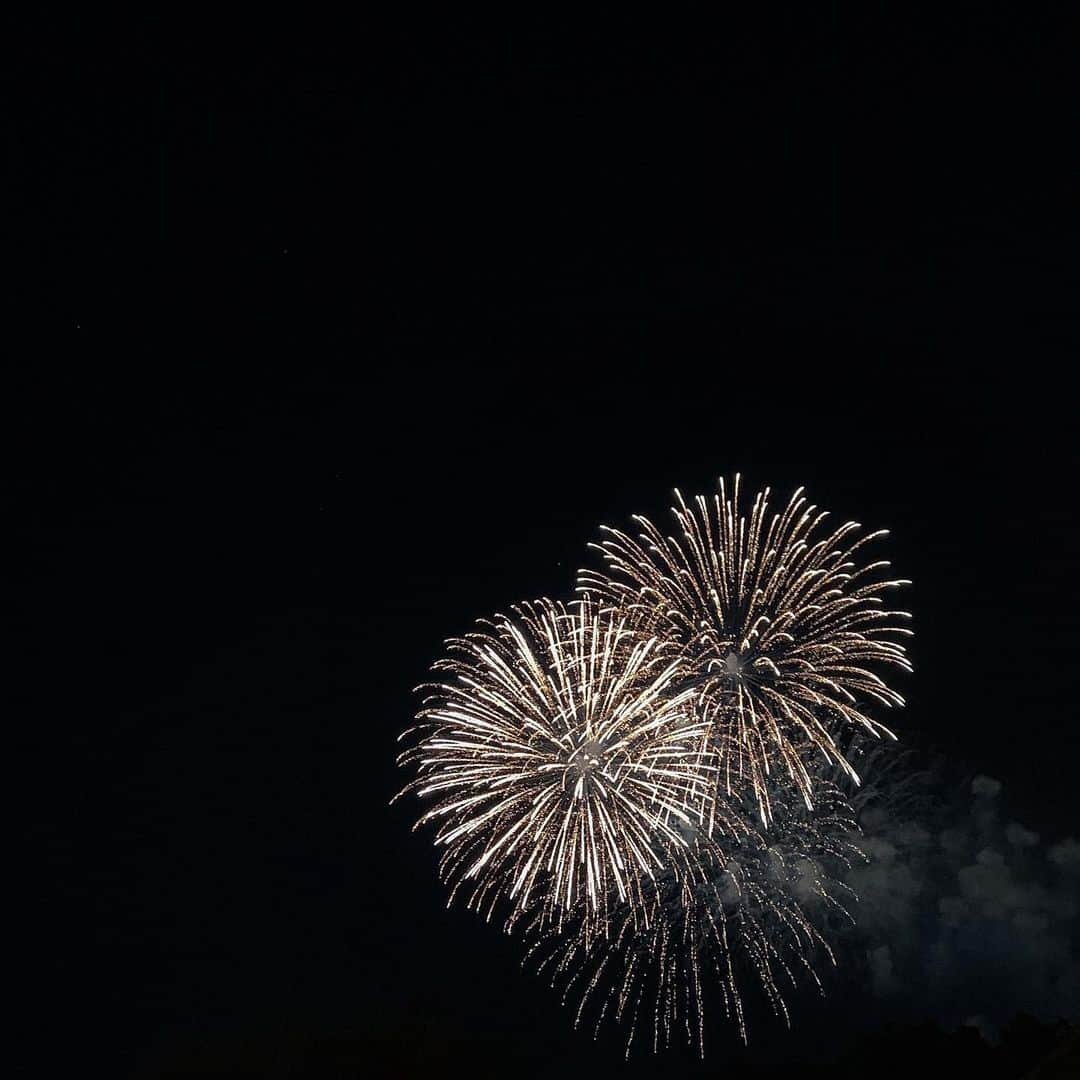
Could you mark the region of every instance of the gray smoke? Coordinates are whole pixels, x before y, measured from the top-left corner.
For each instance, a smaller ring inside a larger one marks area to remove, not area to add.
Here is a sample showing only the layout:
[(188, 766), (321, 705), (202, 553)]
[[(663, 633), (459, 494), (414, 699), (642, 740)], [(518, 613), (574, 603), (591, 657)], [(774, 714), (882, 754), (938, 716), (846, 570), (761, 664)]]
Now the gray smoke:
[(894, 1010), (931, 1018), (946, 1025), (971, 1024), (988, 1036), (1019, 1012), (1049, 1021), (1080, 1014), (1080, 947), (1077, 916), (1080, 891), (1080, 842), (1073, 838), (1051, 843), (1002, 812), (1002, 782), (989, 776), (975, 776), (952, 806), (944, 795), (945, 785), (927, 775), (919, 798), (906, 785), (903, 798), (890, 798), (900, 778), (893, 773), (865, 797), (860, 814), (863, 835), (859, 843), (868, 861), (852, 868), (848, 881), (858, 896), (854, 944), (874, 993)]

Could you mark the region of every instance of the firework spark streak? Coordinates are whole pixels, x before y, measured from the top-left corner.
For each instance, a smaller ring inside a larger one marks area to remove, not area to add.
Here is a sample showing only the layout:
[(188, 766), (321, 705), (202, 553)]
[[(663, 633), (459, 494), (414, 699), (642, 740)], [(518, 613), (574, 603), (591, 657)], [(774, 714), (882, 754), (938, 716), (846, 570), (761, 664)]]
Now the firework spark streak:
[(789, 1023), (784, 991), (807, 981), (822, 989), (813, 961), (820, 958), (836, 963), (827, 935), (831, 924), (850, 924), (853, 896), (840, 880), (852, 863), (865, 861), (857, 846), (858, 829), (850, 806), (837, 783), (819, 776), (816, 808), (808, 812), (796, 786), (789, 781), (773, 782), (772, 803), (781, 810), (769, 830), (761, 827), (755, 800), (721, 807), (712, 837), (689, 829), (693, 858), (672, 863), (672, 871), (654, 875), (642, 889), (639, 906), (615, 906), (601, 934), (581, 912), (557, 935), (538, 920), (525, 931), (530, 944), (526, 958), (562, 989), (563, 1001), (577, 1000), (575, 1024), (580, 1025), (592, 1004), (597, 1032), (607, 1018), (627, 1027), (627, 1057), (643, 1018), (650, 1024), (653, 1052), (671, 1043), (679, 1033), (704, 1056), (706, 1000), (718, 990), (723, 1014), (735, 1023), (744, 1042), (748, 1038), (742, 993), (746, 982), (757, 986), (774, 1013)]
[(605, 569), (580, 571), (579, 590), (592, 593), (621, 610), (649, 612), (655, 631), (679, 645), (696, 682), (701, 715), (733, 750), (724, 755), (720, 783), (729, 795), (748, 783), (756, 795), (763, 823), (771, 821), (768, 778), (779, 766), (798, 787), (808, 807), (813, 803), (813, 783), (801, 745), (857, 776), (836, 745), (834, 732), (854, 729), (891, 736), (892, 732), (863, 712), (867, 702), (893, 708), (904, 701), (873, 669), (886, 666), (911, 670), (900, 638), (910, 634), (908, 612), (884, 610), (882, 594), (909, 581), (877, 579), (889, 562), (861, 562), (864, 545), (888, 534), (883, 530), (858, 537), (861, 525), (849, 521), (830, 531), (822, 529), (827, 513), (808, 503), (799, 488), (782, 511), (770, 514), (768, 488), (754, 497), (748, 518), (740, 514), (740, 481), (737, 475), (729, 498), (723, 479), (714, 497), (697, 496), (689, 506), (677, 490), (673, 510), (678, 535), (666, 536), (644, 516), (633, 518), (642, 531), (635, 537), (608, 527), (603, 542), (591, 545), (602, 553)]
[(644, 883), (667, 867), (673, 852), (689, 849), (682, 831), (706, 819), (716, 779), (705, 747), (706, 725), (690, 711), (692, 690), (680, 688), (680, 658), (670, 647), (641, 631), (627, 613), (599, 613), (587, 599), (571, 606), (544, 600), (516, 607), (514, 618), (497, 617), (465, 637), (448, 642), (450, 656), (434, 666), (445, 680), (431, 686), (411, 735), (417, 741), (399, 760), (417, 766), (418, 777), (404, 789), (434, 802), (417, 824), (436, 823), (435, 845), (444, 849), (440, 870), (454, 895), (465, 886), (469, 905), (490, 915), (500, 900), (511, 902), (509, 921), (538, 902), (546, 920), (582, 904), (590, 920), (603, 920), (610, 900), (634, 904)]

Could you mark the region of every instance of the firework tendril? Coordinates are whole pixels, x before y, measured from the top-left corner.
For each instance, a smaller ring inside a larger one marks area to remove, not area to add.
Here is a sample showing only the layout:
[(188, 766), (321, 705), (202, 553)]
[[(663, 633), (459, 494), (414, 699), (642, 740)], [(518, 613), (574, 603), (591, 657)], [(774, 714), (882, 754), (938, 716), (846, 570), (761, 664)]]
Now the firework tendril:
[(836, 964), (829, 930), (852, 924), (855, 897), (842, 882), (851, 865), (866, 861), (857, 844), (858, 830), (851, 806), (840, 784), (818, 776), (816, 807), (809, 811), (791, 781), (772, 782), (771, 798), (780, 811), (768, 829), (762, 828), (754, 799), (719, 807), (712, 835), (688, 829), (693, 858), (673, 860), (665, 872), (652, 876), (640, 891), (640, 906), (615, 905), (601, 933), (580, 911), (557, 935), (538, 920), (526, 927), (527, 963), (548, 974), (566, 1002), (576, 1000), (575, 1024), (580, 1026), (591, 1008), (596, 1034), (607, 1018), (625, 1024), (627, 1057), (643, 1022), (651, 1029), (649, 1039), (654, 1053), (681, 1037), (704, 1057), (706, 1005), (712, 996), (745, 1042), (749, 1038), (743, 1000), (747, 987), (756, 988), (775, 1015), (790, 1023), (785, 993), (806, 983), (823, 990), (814, 961)]

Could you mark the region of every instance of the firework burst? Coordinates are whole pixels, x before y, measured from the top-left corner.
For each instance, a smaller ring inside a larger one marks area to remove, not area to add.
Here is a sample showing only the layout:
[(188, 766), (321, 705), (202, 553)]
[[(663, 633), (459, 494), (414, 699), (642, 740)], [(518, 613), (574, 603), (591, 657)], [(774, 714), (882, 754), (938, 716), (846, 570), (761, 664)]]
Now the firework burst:
[(909, 613), (884, 609), (882, 593), (909, 582), (880, 579), (888, 561), (863, 562), (864, 546), (888, 533), (884, 530), (860, 536), (861, 525), (850, 521), (830, 530), (823, 527), (827, 513), (808, 503), (799, 488), (782, 511), (770, 513), (769, 488), (755, 495), (747, 518), (740, 508), (740, 481), (737, 475), (729, 496), (722, 479), (714, 497), (697, 496), (689, 505), (676, 490), (676, 535), (666, 536), (647, 518), (635, 516), (640, 533), (635, 537), (610, 527), (596, 548), (603, 554), (604, 570), (581, 570), (578, 589), (595, 594), (619, 610), (642, 612), (656, 632), (679, 647), (696, 690), (697, 709), (725, 748), (719, 776), (723, 791), (732, 795), (748, 784), (755, 794), (763, 824), (772, 820), (769, 777), (779, 768), (793, 781), (808, 807), (813, 803), (813, 783), (804, 748), (858, 777), (837, 746), (835, 733), (857, 729), (877, 735), (893, 733), (866, 713), (867, 705), (901, 706), (904, 699), (884, 682), (875, 668), (911, 669), (902, 644)]
[(524, 911), (540, 911), (544, 925), (571, 909), (583, 911), (588, 924), (603, 922), (609, 903), (634, 905), (642, 900), (642, 886), (689, 848), (684, 833), (707, 819), (715, 783), (704, 722), (689, 709), (693, 691), (681, 688), (680, 656), (666, 643), (644, 633), (629, 613), (601, 612), (587, 599), (569, 606), (545, 600), (515, 607), (513, 617), (497, 616), (463, 638), (448, 641), (449, 656), (434, 666), (443, 679), (431, 685), (400, 763), (416, 767), (417, 777), (404, 789), (432, 802), (417, 824), (435, 824), (435, 845), (442, 849), (441, 874), (454, 895), (465, 888), (469, 905), (490, 915), (501, 900), (509, 902), (508, 926)]
[(598, 1011), (597, 1028), (610, 1017), (628, 1027), (627, 1054), (638, 1030), (648, 1025), (654, 1050), (671, 1043), (681, 1033), (703, 1053), (706, 1000), (717, 999), (744, 1039), (748, 1036), (742, 993), (752, 985), (787, 1022), (786, 992), (806, 979), (819, 986), (820, 961), (836, 962), (829, 943), (854, 898), (842, 881), (853, 861), (862, 859), (855, 820), (877, 796), (860, 790), (855, 764), (887, 774), (879, 737), (892, 734), (869, 711), (904, 704), (880, 672), (910, 668), (904, 649), (909, 614), (885, 608), (884, 593), (907, 582), (886, 577), (887, 561), (866, 561), (864, 547), (885, 532), (864, 534), (856, 522), (826, 528), (826, 516), (797, 492), (780, 512), (770, 510), (768, 488), (742, 514), (738, 476), (731, 489), (687, 503), (677, 490), (673, 536), (639, 516), (637, 536), (606, 528), (602, 569), (580, 571), (577, 602), (533, 601), (479, 623), (471, 633), (448, 642), (398, 762), (414, 773), (400, 794), (415, 793), (424, 805), (417, 827), (431, 824), (450, 903), (458, 896), (488, 919), (502, 910), (507, 932), (523, 931), (528, 956), (577, 1007), (577, 1023)]

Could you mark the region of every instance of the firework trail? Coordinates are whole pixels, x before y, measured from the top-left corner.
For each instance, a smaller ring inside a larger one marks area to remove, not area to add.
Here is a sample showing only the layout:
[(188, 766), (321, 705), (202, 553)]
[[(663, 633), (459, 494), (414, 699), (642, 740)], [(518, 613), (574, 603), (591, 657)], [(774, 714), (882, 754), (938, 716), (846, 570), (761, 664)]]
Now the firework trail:
[(811, 770), (801, 746), (859, 778), (838, 747), (834, 734), (855, 729), (878, 735), (892, 733), (863, 711), (868, 703), (891, 707), (903, 705), (903, 698), (883, 681), (874, 668), (911, 669), (900, 639), (910, 634), (908, 613), (884, 609), (882, 593), (910, 582), (878, 579), (888, 561), (862, 562), (865, 545), (888, 534), (883, 530), (858, 537), (861, 525), (850, 521), (828, 531), (822, 527), (828, 514), (807, 502), (799, 488), (781, 512), (770, 513), (769, 488), (755, 495), (747, 518), (740, 509), (740, 479), (736, 476), (729, 496), (722, 478), (712, 499), (697, 495), (690, 506), (676, 490), (676, 535), (666, 537), (647, 517), (633, 517), (641, 531), (636, 537), (605, 526), (606, 539), (592, 546), (603, 554), (604, 569), (579, 572), (579, 591), (592, 593), (619, 610), (642, 612), (657, 633), (679, 646), (697, 690), (697, 707), (727, 748), (719, 775), (723, 791), (731, 795), (749, 784), (756, 797), (763, 824), (773, 817), (768, 779), (778, 768), (791, 778), (809, 807), (814, 797)]
[(681, 1036), (704, 1056), (706, 1004), (717, 993), (723, 1014), (734, 1023), (745, 1042), (748, 1035), (743, 1002), (744, 987), (756, 987), (776, 1015), (790, 1022), (784, 993), (806, 981), (821, 989), (814, 962), (836, 963), (828, 936), (836, 924), (849, 925), (854, 897), (841, 880), (853, 863), (865, 861), (857, 846), (858, 830), (850, 807), (838, 785), (817, 776), (819, 795), (813, 810), (807, 810), (798, 789), (789, 781), (771, 782), (773, 804), (780, 810), (769, 829), (762, 828), (755, 799), (728, 803), (717, 811), (713, 834), (687, 829), (693, 859), (675, 861), (642, 884), (638, 905), (615, 905), (601, 933), (581, 912), (557, 935), (539, 920), (525, 929), (529, 946), (526, 959), (561, 989), (564, 1003), (577, 1000), (575, 1026), (582, 1024), (587, 1014), (595, 1016), (596, 1033), (607, 1018), (626, 1026), (628, 1058), (640, 1025), (648, 1024), (654, 1053)]
[(463, 886), (469, 893), (468, 905), (490, 916), (501, 900), (510, 903), (509, 922), (538, 903), (545, 922), (580, 904), (590, 920), (603, 920), (609, 902), (636, 903), (643, 883), (689, 847), (682, 832), (708, 818), (715, 781), (703, 721), (690, 712), (691, 691), (677, 687), (681, 676), (679, 655), (665, 643), (643, 633), (628, 613), (600, 612), (587, 600), (570, 605), (543, 600), (514, 608), (514, 617), (497, 616), (465, 637), (448, 642), (449, 656), (434, 666), (444, 679), (430, 686), (415, 728), (405, 734), (415, 742), (398, 760), (417, 769), (417, 777), (403, 789), (433, 801), (417, 824), (435, 823), (435, 846), (442, 848), (441, 877), (451, 885), (451, 901)]

